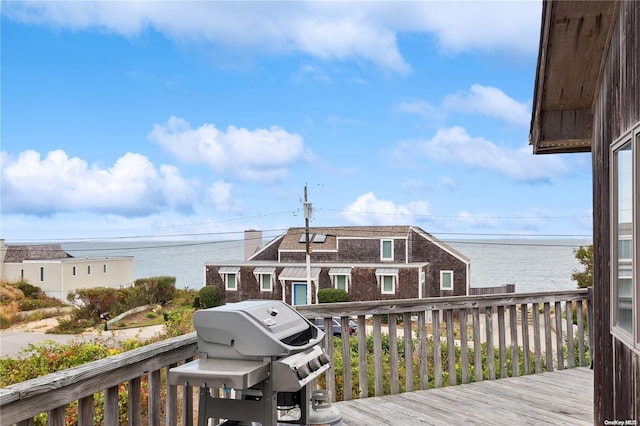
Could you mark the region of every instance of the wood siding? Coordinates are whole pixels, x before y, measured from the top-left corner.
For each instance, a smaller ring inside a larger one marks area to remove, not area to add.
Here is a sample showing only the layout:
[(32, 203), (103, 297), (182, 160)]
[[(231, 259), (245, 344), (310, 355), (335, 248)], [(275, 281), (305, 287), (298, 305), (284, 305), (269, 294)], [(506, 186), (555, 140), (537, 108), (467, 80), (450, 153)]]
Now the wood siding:
[[(321, 243), (312, 242), (310, 259), (312, 267), (321, 269), (318, 279), (318, 289), (332, 288), (329, 270), (333, 267), (351, 267), (351, 277), (348, 290), (351, 301), (385, 300), (409, 298), (442, 297), (466, 295), (468, 283), (468, 258), (418, 228), (403, 226), (399, 227), (358, 227), (314, 228), (312, 234), (324, 234), (327, 242)], [(287, 234), (275, 240), (246, 262), (237, 264), (241, 269), (241, 278), (237, 291), (226, 291), (224, 283), (218, 272), (221, 265), (206, 265), (206, 284), (218, 286), (224, 294), (223, 300), (227, 303), (250, 299), (278, 299), (292, 304), (291, 281), (287, 280), (283, 291), (279, 277), (284, 267), (304, 267), (306, 260), (305, 244), (299, 242), (303, 229), (291, 228)], [(276, 266), (276, 278), (272, 292), (262, 292), (253, 273), (254, 268), (260, 266)], [(382, 294), (376, 273), (377, 268), (394, 268), (399, 271), (394, 294)], [(440, 290), (440, 271), (453, 271), (453, 290)], [(381, 260), (381, 240), (393, 240), (393, 260)], [(425, 275), (422, 283), (420, 273)]]
[(611, 252), (610, 213), (610, 145), (640, 120), (640, 8), (637, 2), (620, 1), (618, 5), (617, 19), (612, 32), (599, 89), (599, 96), (595, 103), (594, 126), (594, 141), (592, 149), (593, 173), (594, 267), (594, 349), (594, 424), (603, 424), (604, 420), (623, 419), (638, 419), (640, 415), (640, 369), (638, 355), (610, 335), (611, 276), (610, 263)]

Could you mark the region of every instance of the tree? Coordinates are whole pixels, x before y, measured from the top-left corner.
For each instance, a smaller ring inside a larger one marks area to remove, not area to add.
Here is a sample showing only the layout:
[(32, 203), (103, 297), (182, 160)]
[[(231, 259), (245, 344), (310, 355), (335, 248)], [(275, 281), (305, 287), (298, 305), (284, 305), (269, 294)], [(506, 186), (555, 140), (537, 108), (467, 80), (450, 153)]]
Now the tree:
[(581, 246), (573, 251), (576, 258), (585, 269), (582, 271), (574, 270), (572, 274), (571, 279), (577, 282), (579, 288), (591, 287), (593, 284), (593, 244), (585, 247)]

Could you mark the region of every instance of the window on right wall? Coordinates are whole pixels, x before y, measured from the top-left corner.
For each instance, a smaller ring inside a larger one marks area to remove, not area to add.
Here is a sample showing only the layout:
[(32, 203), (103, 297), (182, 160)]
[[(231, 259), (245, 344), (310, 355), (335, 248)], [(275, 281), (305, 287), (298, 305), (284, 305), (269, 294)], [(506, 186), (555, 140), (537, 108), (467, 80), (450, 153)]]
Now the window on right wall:
[(453, 271), (449, 270), (441, 270), (440, 273), (440, 289), (443, 290), (453, 290)]
[(638, 210), (636, 193), (640, 190), (638, 182), (639, 175), (637, 169), (640, 165), (640, 122), (633, 130), (622, 137), (612, 145), (611, 154), (611, 197), (612, 201), (611, 216), (611, 233), (612, 237), (611, 246), (611, 301), (612, 305), (611, 314), (612, 334), (635, 350), (640, 351), (640, 338), (638, 330), (640, 325), (639, 303), (640, 291), (638, 284)]

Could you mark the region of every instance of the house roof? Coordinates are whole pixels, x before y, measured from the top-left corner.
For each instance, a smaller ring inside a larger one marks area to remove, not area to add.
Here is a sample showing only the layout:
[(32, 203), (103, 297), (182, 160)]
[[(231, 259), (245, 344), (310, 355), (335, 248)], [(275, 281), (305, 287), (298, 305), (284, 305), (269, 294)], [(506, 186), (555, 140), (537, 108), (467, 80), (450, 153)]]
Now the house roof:
[[(415, 232), (439, 247), (466, 263), (470, 263), (470, 259), (452, 247), (416, 226), (400, 225), (395, 226), (350, 226), (328, 227), (310, 227), (309, 230), (312, 251), (331, 250), (337, 250), (337, 240), (341, 238), (401, 238), (408, 237), (411, 231)], [(278, 250), (285, 251), (304, 251), (306, 248), (306, 231), (304, 227), (289, 228), (285, 234), (278, 237), (268, 244), (264, 249), (279, 241)]]
[(5, 246), (6, 250), (6, 254), (4, 260), (5, 263), (20, 263), (26, 260), (45, 260), (70, 258), (74, 257), (64, 251), (60, 245), (56, 244), (51, 244), (49, 245), (9, 245)]
[[(343, 227), (313, 227), (309, 229), (311, 245), (314, 250), (337, 250), (337, 238), (374, 238), (397, 237), (407, 237), (411, 226), (345, 226)], [(305, 232), (305, 228), (301, 227), (299, 228), (289, 228), (278, 248), (281, 250), (304, 250), (306, 245)]]
[(535, 83), (532, 117), (530, 131), (530, 143), (535, 154), (551, 153), (589, 152), (591, 148), (594, 101), (596, 97), (615, 12), (618, 6), (616, 1), (567, 1), (549, 0), (543, 2), (540, 44)]

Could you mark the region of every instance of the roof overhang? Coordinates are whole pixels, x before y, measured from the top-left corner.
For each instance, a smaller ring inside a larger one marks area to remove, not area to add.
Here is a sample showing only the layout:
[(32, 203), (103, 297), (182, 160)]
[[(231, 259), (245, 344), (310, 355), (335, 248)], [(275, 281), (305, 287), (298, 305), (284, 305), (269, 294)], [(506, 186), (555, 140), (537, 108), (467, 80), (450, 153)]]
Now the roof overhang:
[(548, 0), (543, 3), (540, 45), (535, 82), (532, 117), (530, 131), (530, 143), (533, 147), (534, 154), (555, 153), (588, 152), (591, 150), (594, 102), (596, 98), (613, 21), (613, 17), (617, 9), (617, 1), (564, 1)]

